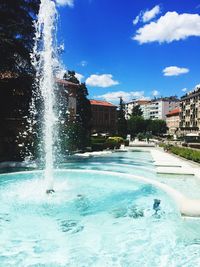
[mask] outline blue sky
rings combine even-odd
[[[65,50],[62,56],[62,60],[67,69],[74,70],[83,76],[81,80],[86,82],[89,92],[89,97],[106,100],[116,103],[120,94],[127,102],[136,97],[141,98],[146,97],[176,95],[180,96],[184,94],[186,90],[190,90],[200,83],[200,55],[199,51],[200,43],[200,2],[191,0],[156,1],[146,0],[127,0],[123,1],[113,0],[56,0],[61,3],[58,7],[59,14],[58,37],[60,43],[64,42]],[[64,5],[66,3],[71,5]]]

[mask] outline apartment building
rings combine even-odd
[[[178,108],[180,103],[178,98],[174,96],[169,97],[159,98],[151,101],[149,108],[149,115],[148,113],[149,119],[157,119],[166,120],[166,115],[171,111],[174,109]]]
[[[129,118],[133,107],[137,105],[140,105],[141,111],[142,109],[144,119],[159,119],[166,120],[166,114],[167,114],[172,110],[178,108],[180,103],[178,98],[175,96],[170,96],[172,97],[167,97],[154,99],[150,101],[148,100],[135,100],[126,104],[126,116],[127,120]]]
[[[200,87],[197,87],[196,89],[192,91],[181,97],[180,104],[181,111],[180,114],[180,130],[182,135],[186,135],[190,133],[195,133],[200,134]]]
[[[125,115],[126,119],[129,119],[132,113],[133,107],[137,106],[139,105],[143,114],[144,117],[147,116],[148,110],[147,105],[152,101],[143,99],[138,100],[134,99],[134,100],[125,104]]]
[[[179,130],[180,118],[180,108],[175,108],[177,109],[174,109],[167,114],[166,115],[166,122],[168,129],[168,133],[169,135],[173,135],[177,134],[178,130]]]

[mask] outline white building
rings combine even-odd
[[[164,97],[166,98],[161,98],[153,100],[151,102],[149,105],[149,115],[148,113],[149,119],[159,119],[166,120],[166,114],[167,114],[174,109],[179,108],[180,103],[178,99],[175,97]]]
[[[167,114],[172,110],[178,108],[179,108],[179,101],[176,97],[172,96],[170,97],[160,98],[149,101],[150,100],[132,100],[134,101],[128,103],[125,105],[126,111],[126,119],[129,119],[132,112],[133,107],[139,105],[140,105],[141,111],[142,109],[144,119],[159,119],[166,120],[166,114]]]
[[[139,100],[136,100],[136,99],[132,101],[125,104],[125,110],[126,114],[125,115],[126,119],[129,119],[132,113],[133,107],[137,106],[139,105],[141,109],[142,113],[143,111],[143,117],[145,114],[145,117],[147,112],[148,114],[146,107],[146,105],[150,103],[152,101],[143,99]]]
[[[192,91],[181,97],[181,101],[180,105],[181,109],[180,118],[181,119],[180,124],[181,135],[195,134],[200,135],[200,87],[196,87],[195,90]]]

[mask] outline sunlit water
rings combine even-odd
[[[46,182],[46,189],[53,189],[53,171],[54,163],[56,155],[55,145],[56,137],[56,107],[55,92],[56,88],[55,81],[56,71],[58,67],[58,64],[56,48],[56,22],[57,14],[56,5],[54,1],[50,0],[41,0],[39,11],[35,25],[35,39],[34,37],[35,44],[33,49],[32,58],[33,65],[36,71],[36,77],[31,108],[31,112],[34,120],[34,118],[39,112],[38,108],[42,109],[43,107],[42,118],[38,118],[41,120],[43,128],[43,139],[41,143],[43,147],[43,154],[45,165],[44,175]],[[35,102],[37,102],[39,97],[41,99],[42,105],[36,107]]]
[[[1,233],[0,246],[0,266],[81,266],[125,266],[184,266],[191,267],[200,265],[199,255],[200,251],[200,227],[199,220],[181,218],[174,202],[165,193],[150,185],[130,180],[126,173],[141,175],[141,167],[147,168],[143,176],[153,176],[154,167],[150,155],[144,152],[116,153],[109,156],[87,159],[66,163],[66,167],[75,169],[64,169],[55,171],[54,182],[56,193],[49,196],[45,194],[45,184],[42,177],[42,172],[36,171],[0,175],[0,229]],[[155,198],[161,200],[161,209],[158,215],[154,215],[153,202]],[[121,172],[117,171],[119,166]]]

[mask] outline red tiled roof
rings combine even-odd
[[[91,105],[96,105],[105,106],[116,107],[116,106],[110,103],[105,101],[95,100],[90,100]]]
[[[178,115],[180,113],[180,109],[178,108],[172,110],[167,114],[166,115],[167,117],[174,116],[174,115]]]
[[[141,100],[137,100],[137,102],[139,105],[144,104],[150,103],[152,101],[148,100],[142,99]]]
[[[55,78],[56,83],[61,84],[65,86],[71,87],[70,86],[78,87],[80,85],[78,84],[77,84],[67,81],[63,79],[61,79]]]

